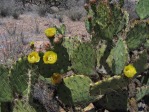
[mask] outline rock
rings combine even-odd
[[[59,12],[59,8],[55,6],[53,6],[50,8],[51,12],[51,13],[55,13]]]

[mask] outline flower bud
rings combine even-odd
[[[92,16],[88,16],[88,21],[91,21],[92,20]]]
[[[89,4],[85,3],[84,7],[87,11],[89,8]]]
[[[60,42],[60,38],[55,37],[53,41],[55,44],[61,43]]]
[[[60,33],[58,36],[59,39],[62,39],[63,37],[62,33],[61,35]]]

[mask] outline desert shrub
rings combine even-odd
[[[4,17],[12,15],[13,11],[14,10],[16,6],[15,7],[15,2],[12,0],[13,1],[7,0],[1,0],[0,3],[0,14],[3,18]]]
[[[41,6],[40,6],[37,11],[38,11],[38,15],[42,17],[46,16],[47,11],[47,7]]]
[[[85,0],[67,0],[66,5],[65,9],[66,8],[71,9],[72,7],[79,6],[83,6],[85,2]]]
[[[68,11],[66,14],[71,20],[75,21],[79,21],[82,17],[86,15],[86,14],[85,10],[81,7],[74,7],[69,10]]]
[[[5,8],[2,8],[0,14],[2,17],[5,17],[9,15],[9,10]]]
[[[54,14],[54,18],[59,20],[60,23],[64,22],[63,21],[63,14],[61,13],[56,13],[58,14]]]
[[[19,13],[16,11],[15,10],[12,14],[12,15],[14,19],[18,19],[19,17]]]

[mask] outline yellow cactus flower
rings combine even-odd
[[[52,84],[58,84],[62,82],[62,75],[58,73],[54,73],[51,78]]]
[[[47,51],[47,53],[46,51],[43,57],[43,60],[45,64],[54,64],[57,60],[57,54],[55,52],[51,51]]]
[[[28,56],[28,62],[31,63],[36,63],[40,61],[40,58],[38,52],[31,52]]]
[[[55,36],[56,32],[56,28],[49,28],[44,31],[46,36],[50,38]]]
[[[127,66],[125,66],[124,71],[125,76],[129,78],[132,78],[137,72],[134,66],[130,64]]]

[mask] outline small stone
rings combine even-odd
[[[56,13],[60,11],[59,10],[58,7],[53,6],[50,8],[52,13]]]

